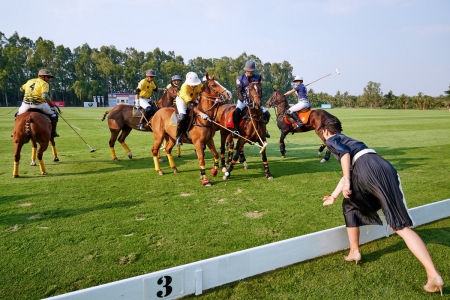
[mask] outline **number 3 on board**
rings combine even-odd
[[[170,299],[182,296],[184,295],[184,270],[178,270],[172,272],[161,274],[151,277],[146,278],[143,280],[144,286],[144,300],[163,299]]]

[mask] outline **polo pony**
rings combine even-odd
[[[266,121],[261,109],[262,89],[260,82],[261,80],[261,76],[258,81],[251,82],[246,89],[247,94],[249,97],[249,103],[243,112],[244,114],[241,122],[239,125],[239,136],[237,140],[235,149],[237,149],[228,167],[225,171],[223,178],[224,180],[228,180],[233,169],[242,153],[245,142],[254,145],[256,142],[261,149],[260,151],[262,158],[264,169],[266,179],[273,179],[273,176],[270,172],[265,149],[267,144],[266,141]],[[224,139],[222,136],[222,143],[230,136],[225,131],[221,130],[226,136]],[[231,153],[233,148],[231,145],[230,149]]]
[[[215,147],[213,139],[215,131],[212,125],[208,120],[203,120],[197,113],[191,113],[192,118],[188,127],[189,138],[183,134],[183,143],[191,143],[194,145],[200,167],[200,177],[204,186],[210,186],[211,182],[207,179],[205,171],[204,151],[203,150],[206,144],[214,156],[214,167],[211,171],[212,176],[216,176],[218,167],[219,157]],[[153,117],[151,121],[151,126],[153,130],[154,142],[152,152],[155,165],[155,169],[160,176],[165,173],[161,170],[158,158],[158,152],[163,141],[167,136],[168,140],[164,148],[171,168],[174,173],[178,173],[171,151],[175,144],[176,132],[176,121],[177,117],[175,108],[170,107],[166,108],[161,108]],[[210,119],[214,120],[218,108],[223,102],[231,99],[231,93],[212,77],[207,74],[201,91],[197,107],[198,110],[207,114]]]
[[[120,104],[110,110],[105,112],[103,116],[102,121],[108,116],[108,126],[111,133],[109,143],[111,156],[113,160],[119,162],[120,160],[116,155],[114,146],[117,139],[127,153],[128,158],[132,159],[132,152],[125,142],[125,140],[130,133],[132,129],[136,129],[140,121],[141,115],[135,116],[134,113],[134,105]],[[173,105],[173,100],[177,97],[178,87],[171,85],[163,94],[158,103],[162,107],[169,107]],[[151,130],[148,126],[150,120],[149,119],[145,127],[149,130],[146,132],[151,132]]]
[[[51,136],[52,126],[49,119],[45,115],[40,112],[30,110],[16,117],[12,138],[14,145],[14,162],[13,177],[15,178],[19,177],[19,164],[21,156],[21,150],[24,144],[28,143],[31,139],[32,145],[32,154],[31,158],[32,160],[30,165],[35,166],[36,164],[35,160],[37,155],[40,168],[41,175],[47,175],[47,174],[43,159],[43,153],[48,148],[48,144],[51,144],[53,156],[54,156],[53,161],[59,161],[55,145],[54,137]],[[37,144],[39,144],[39,149],[37,149]]]
[[[266,107],[276,107],[277,115],[277,125],[281,132],[279,143],[280,143],[280,151],[283,158],[286,157],[285,137],[290,133],[303,132],[314,130],[323,143],[319,148],[318,155],[321,156],[323,151],[326,147],[325,140],[322,133],[322,126],[326,120],[334,117],[333,115],[322,109],[311,110],[310,108],[303,110],[299,113],[299,118],[303,123],[305,125],[298,129],[294,129],[293,124],[295,121],[289,117],[289,118],[285,115],[290,106],[283,93],[274,89],[274,91],[266,103]],[[329,150],[327,150],[325,156],[321,161],[322,163],[328,161],[331,154]]]

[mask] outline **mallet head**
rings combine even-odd
[[[336,70],[336,72],[339,76],[340,73],[337,68]]]

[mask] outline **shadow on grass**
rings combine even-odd
[[[0,225],[13,226],[17,224],[29,224],[35,222],[40,222],[44,220],[53,219],[59,219],[68,218],[81,215],[87,213],[100,210],[105,210],[114,208],[135,206],[139,204],[143,203],[143,201],[119,201],[121,202],[106,203],[90,207],[74,209],[61,209],[42,211],[29,212],[27,213],[11,214],[3,216],[0,216]],[[15,198],[22,199],[20,196],[15,196]],[[32,196],[36,198],[36,195]]]

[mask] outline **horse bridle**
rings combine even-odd
[[[252,90],[250,90],[251,88],[251,84],[249,84],[246,88],[246,92],[250,101],[254,108],[255,104],[254,98],[255,98],[250,91]],[[260,103],[261,105],[261,101],[262,95],[260,95],[260,90],[256,90],[256,94],[257,92],[260,99]],[[256,84],[255,86],[257,86]]]
[[[283,101],[282,97],[282,93],[278,91],[274,91],[270,98],[269,98],[268,102],[270,103],[271,99],[276,98],[273,101],[273,106],[277,106],[278,105]],[[276,111],[277,118],[280,114],[282,114],[288,110],[290,108],[287,108],[280,112],[279,112]]]

